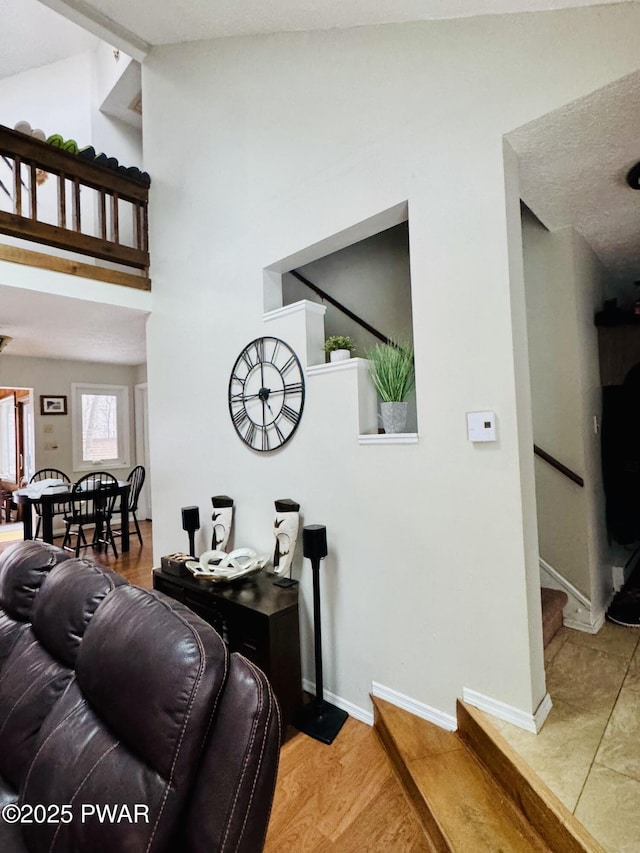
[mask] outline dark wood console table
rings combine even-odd
[[[177,576],[155,569],[153,573],[153,588],[185,604],[216,629],[224,638],[232,652],[239,652],[259,667],[269,678],[281,707],[284,727],[290,723],[301,707],[302,698],[298,604],[298,587],[284,588],[273,587],[274,576],[263,572],[241,581],[230,584],[217,584],[190,576]]]

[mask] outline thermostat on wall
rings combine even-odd
[[[494,412],[472,412],[467,414],[468,437],[471,442],[491,442],[496,441],[496,417]]]

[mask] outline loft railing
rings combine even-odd
[[[535,454],[580,487],[584,487],[584,479],[567,467],[541,448],[534,444],[533,448]]]
[[[95,164],[76,155],[0,125],[0,155],[5,179],[0,187],[0,234],[76,253],[141,271],[146,276],[149,266],[148,235],[148,187],[124,174]],[[147,287],[148,279],[137,276],[143,283],[133,285]],[[48,182],[50,177],[55,183],[55,191]]]

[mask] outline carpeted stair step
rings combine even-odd
[[[543,624],[543,645],[545,649],[563,625],[563,609],[568,602],[568,597],[565,592],[553,589],[542,587],[541,592]]]
[[[413,715],[381,699],[373,698],[376,730],[420,818],[434,851],[438,853],[559,853],[605,853],[544,785],[521,775],[521,767],[511,771],[513,764],[498,745],[496,758],[493,742],[475,718],[477,712],[460,703],[459,712],[460,731],[452,733]],[[551,805],[547,808],[547,796]]]

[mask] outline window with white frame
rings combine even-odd
[[[11,395],[0,399],[0,477],[5,480],[16,481],[16,442],[15,419],[15,398],[12,393]]]
[[[107,468],[129,467],[130,460],[129,386],[95,385],[73,383],[72,391],[73,464],[76,471],[96,469],[96,467]]]

